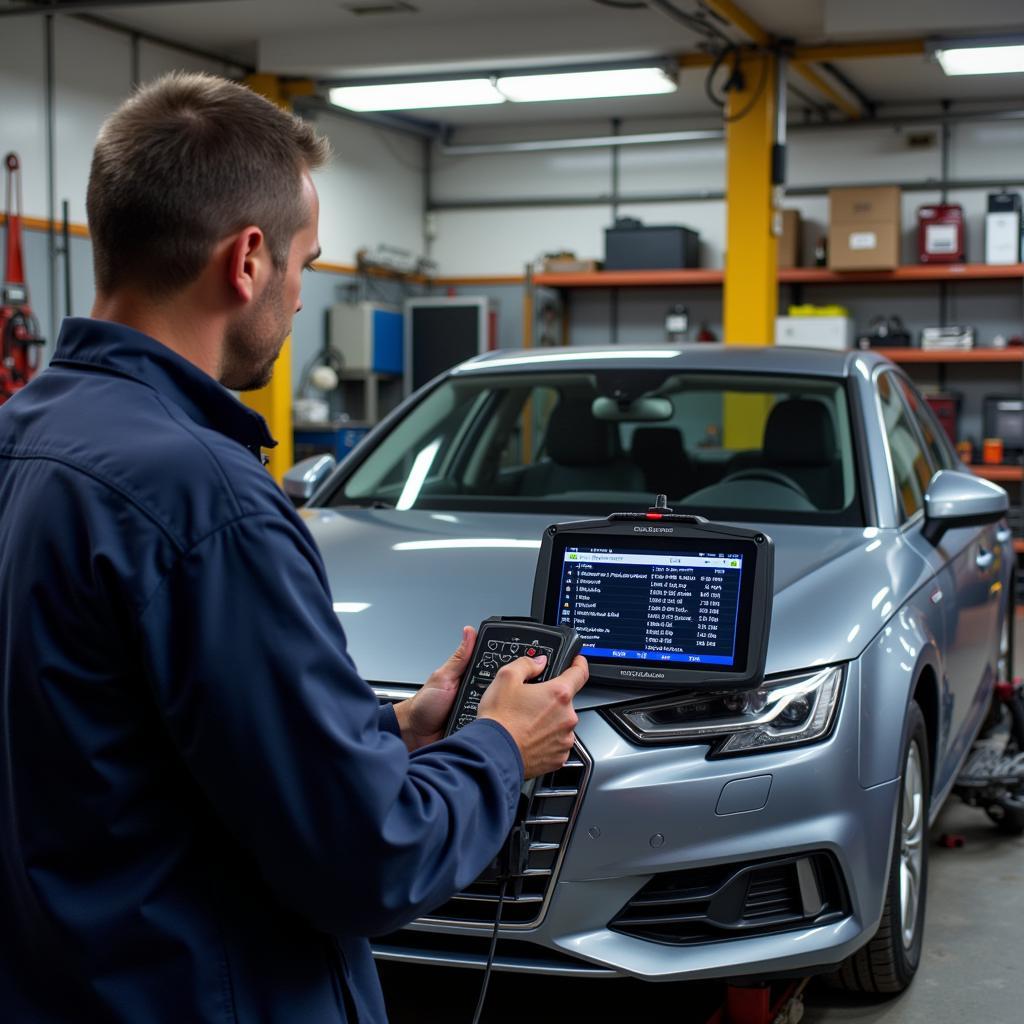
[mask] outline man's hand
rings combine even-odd
[[[534,684],[527,682],[543,672],[546,657],[535,658],[520,658],[506,665],[500,670],[480,701],[478,718],[492,718],[505,727],[518,745],[524,764],[524,776],[528,779],[554,771],[563,766],[572,748],[578,717],[573,707],[573,697],[585,684],[589,676],[589,668],[585,658],[579,655],[564,673],[547,682]]]
[[[465,625],[460,645],[443,665],[433,672],[424,685],[416,695],[394,706],[402,737],[411,752],[440,739],[452,707],[460,680],[470,661],[476,640],[476,629]]]

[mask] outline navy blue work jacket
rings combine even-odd
[[[207,1024],[327,1024],[384,1021],[383,999],[366,937],[389,932],[428,911],[471,882],[496,852],[513,819],[523,771],[518,749],[503,727],[485,720],[410,756],[400,738],[393,710],[383,709],[352,663],[331,600],[322,561],[306,528],[260,463],[261,446],[272,445],[264,421],[208,376],[158,342],[121,325],[76,318],[65,322],[52,365],[0,409],[0,1019],[13,1024]]]

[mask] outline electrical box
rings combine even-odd
[[[1022,223],[1021,196],[1017,193],[992,193],[988,197],[985,225],[985,260],[987,264],[1004,265],[1015,264],[1021,261],[1022,249]]]
[[[360,372],[399,375],[403,374],[403,315],[398,309],[369,301],[337,304],[328,308],[328,336],[331,347],[341,356],[346,374]]]
[[[918,222],[918,255],[920,263],[959,263],[965,261],[965,226],[963,208],[957,204],[930,204],[919,208],[917,212]]]
[[[700,245],[698,232],[681,226],[648,226],[634,218],[623,218],[616,221],[614,226],[605,230],[605,255],[604,266],[606,270],[695,268],[699,266]]]

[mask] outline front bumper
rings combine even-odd
[[[841,708],[831,736],[823,742],[788,750],[709,761],[704,746],[639,748],[626,741],[596,710],[582,712],[576,735],[593,760],[592,771],[545,915],[535,928],[503,929],[495,969],[568,975],[622,976],[669,981],[810,971],[839,963],[870,938],[877,928],[884,900],[899,791],[897,779],[866,789],[859,784],[860,734],[860,690],[858,664],[848,670]],[[821,926],[679,946],[643,939],[611,930],[607,925],[655,874],[729,863],[744,863],[813,851],[834,856],[848,896],[845,916]],[[379,959],[482,968],[491,926],[417,922],[374,946]],[[765,805],[758,810],[733,810],[721,796],[728,782],[756,778],[755,792],[769,786]]]

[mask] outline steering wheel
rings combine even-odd
[[[814,504],[802,486],[794,480],[781,472],[770,468],[753,467],[738,471],[722,479],[719,483],[723,484],[745,479],[762,479],[788,487],[810,503]]]

